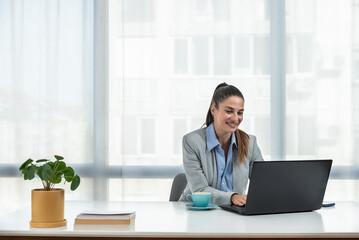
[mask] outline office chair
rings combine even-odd
[[[171,191],[170,194],[169,201],[178,201],[187,184],[187,181],[185,173],[180,173],[176,175],[172,183]]]

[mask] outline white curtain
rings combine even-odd
[[[337,200],[359,199],[359,178],[358,171],[359,159],[358,155],[359,137],[358,127],[359,119],[359,107],[357,103],[359,91],[357,82],[359,77],[357,70],[358,66],[358,49],[359,39],[357,34],[359,25],[359,2],[348,0],[344,1],[336,0],[325,1],[321,0],[307,0],[303,1],[287,0],[287,22],[286,26],[287,38],[287,45],[286,106],[286,152],[288,158],[304,158],[333,159],[332,178],[329,182],[326,194],[326,198]],[[347,180],[352,177],[356,180]]]
[[[69,165],[93,162],[93,21],[93,1],[74,1],[70,0],[48,1],[39,0],[23,1],[1,0],[0,5],[0,163],[2,167],[0,182],[0,210],[7,211],[12,208],[30,201],[30,189],[42,187],[40,180],[25,182],[16,170],[25,159],[53,158],[54,154],[63,156]],[[92,186],[91,180],[83,179],[82,185],[88,185],[75,192],[68,191],[66,199],[82,199],[91,198]],[[16,166],[10,172],[6,172],[7,166]]]

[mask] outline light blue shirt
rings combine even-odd
[[[216,189],[227,192],[233,192],[233,173],[232,154],[232,150],[233,146],[237,147],[236,141],[234,132],[232,133],[231,140],[227,156],[227,162],[225,158],[225,153],[221,147],[215,132],[213,123],[207,127],[206,132],[207,149],[210,151],[214,148],[216,160],[217,168],[217,180]]]

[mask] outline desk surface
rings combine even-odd
[[[290,237],[301,238],[314,237],[325,238],[330,237],[353,238],[359,238],[359,204],[354,202],[337,202],[335,207],[325,208],[311,212],[248,216],[244,216],[218,209],[203,211],[186,210],[186,203],[180,202],[76,202],[71,201],[65,203],[65,216],[68,222],[66,227],[52,228],[32,228],[28,225],[31,218],[31,207],[27,206],[13,213],[0,217],[0,236],[35,236],[88,237],[153,238],[196,238],[200,237],[219,238],[282,237]],[[90,209],[136,210],[136,221],[130,225],[74,225],[74,217],[82,211]]]

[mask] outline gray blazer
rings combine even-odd
[[[256,137],[252,135],[249,135],[250,139],[248,156],[243,164],[240,164],[237,156],[238,152],[236,148],[233,148],[232,160],[233,164],[233,188],[234,192],[226,192],[215,189],[217,182],[217,167],[214,149],[209,152],[207,149],[206,136],[206,128],[201,128],[185,135],[182,140],[183,158],[183,164],[188,183],[180,198],[180,202],[186,200],[186,196],[192,192],[212,192],[212,197],[211,202],[219,205],[230,204],[231,196],[235,193],[244,194],[248,183],[248,179],[250,176],[251,168],[253,161],[263,161],[262,155],[256,141]]]

